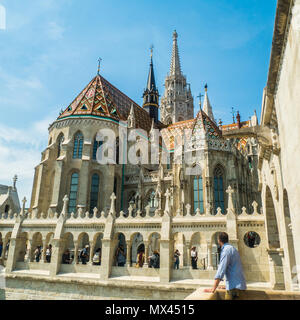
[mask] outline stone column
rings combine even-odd
[[[112,266],[113,255],[112,248],[112,243],[111,239],[104,238],[102,241],[102,254],[101,273],[101,280],[108,280],[108,278],[109,278]]]
[[[93,265],[93,261],[92,261],[93,259],[95,247],[95,245],[94,241],[90,241],[89,244],[90,248],[89,253],[89,263],[87,264],[92,265]]]
[[[131,267],[131,242],[132,241],[128,240],[126,242],[127,249],[126,247],[126,263],[127,267]]]
[[[47,247],[46,249],[47,241],[45,240],[43,240],[43,247],[42,251],[41,262],[44,263],[46,262],[46,251]]]
[[[160,242],[160,281],[163,283],[168,283],[170,280],[171,272],[171,268],[170,249],[170,240],[165,240],[161,239]]]
[[[273,290],[281,290],[285,289],[284,280],[283,269],[282,262],[282,258],[278,252],[274,250],[269,249],[268,252],[269,256],[270,276],[270,280],[271,286]]]
[[[32,240],[28,240],[28,243],[29,247],[28,249],[26,245],[26,258],[25,260],[24,258],[24,262],[32,262],[34,258],[33,256],[34,252],[34,249],[32,247]],[[25,256],[23,257],[25,258]]]
[[[190,241],[186,241],[185,244],[185,248],[187,257],[186,266],[190,267],[191,265],[191,253],[190,255],[191,247],[191,243]]]
[[[74,241],[74,262],[73,260],[72,264],[79,264],[78,253],[79,248],[79,244],[78,241]]]
[[[50,267],[50,276],[56,276],[56,275],[59,271],[62,259],[62,257],[65,245],[65,241],[62,239],[53,239],[52,242],[52,253]]]
[[[149,249],[149,243],[148,241],[144,241],[145,251],[145,256],[144,267],[148,267],[148,263]]]
[[[207,270],[213,270],[212,259],[212,243],[209,241],[207,241],[207,254],[208,258],[207,263]]]

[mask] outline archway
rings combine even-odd
[[[129,249],[129,253],[130,252],[130,248],[127,246],[126,242],[126,238],[124,234],[122,233],[119,233],[115,234],[113,243],[112,247],[114,248],[113,253],[114,253],[113,264],[113,265],[123,267],[125,266],[125,263],[130,264],[130,257],[127,253]]]
[[[81,233],[78,237],[78,244],[77,242],[78,248],[78,252],[74,254],[78,254],[77,255],[75,258],[76,260],[76,257],[78,262],[79,260],[82,264],[86,264],[86,263],[90,258],[90,249],[91,249],[89,245],[89,237],[87,233]],[[87,249],[87,251],[88,257],[87,257],[83,255],[81,257],[81,253],[83,249]]]
[[[176,250],[178,250],[180,254],[179,261],[179,267],[181,268],[185,265],[187,265],[187,262],[189,258],[189,252],[190,248],[186,248],[185,245],[185,238],[183,233],[182,232],[178,232],[173,235],[173,247],[172,258],[174,258],[174,254]]]
[[[75,250],[73,234],[71,233],[67,233],[63,235],[64,245],[62,253],[62,256],[66,254],[65,253],[69,252],[69,256],[70,260],[62,259],[62,264],[69,264],[74,261],[75,255]]]
[[[30,245],[28,234],[27,232],[23,232],[19,237],[19,249],[17,258],[17,262],[26,262],[26,261],[30,262],[31,260],[31,253],[32,249]]]
[[[2,259],[5,260],[7,259],[9,251],[10,243],[11,234],[13,233],[9,232],[5,235],[5,237],[4,238],[2,252]]]
[[[32,238],[32,247],[30,260],[36,262],[40,262],[41,257],[43,248],[42,234],[39,232],[38,232],[34,234]]]
[[[137,261],[137,256],[139,252],[138,249],[139,247],[140,249],[141,245],[144,245],[144,241],[143,237],[141,233],[136,233],[131,236],[131,261],[134,263],[138,262]]]
[[[220,258],[221,248],[218,242],[218,237],[221,232],[217,232],[213,234],[211,243],[212,243],[211,253],[212,259],[212,265],[214,269],[217,269],[220,261]]]
[[[101,265],[102,251],[102,245],[103,233],[98,233],[94,236],[93,245],[90,252],[90,259],[92,259],[93,264],[96,265]],[[95,254],[95,258],[94,260],[94,256]]]

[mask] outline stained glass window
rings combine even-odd
[[[193,186],[194,205],[194,213],[199,208],[201,213],[205,212],[204,211],[203,191],[203,181],[202,176],[196,176],[194,177]]]
[[[74,140],[73,158],[74,159],[80,159],[82,158],[83,140],[83,136],[80,132],[76,134]]]
[[[99,175],[97,174],[93,174],[92,179],[91,185],[90,200],[90,212],[93,212],[93,210],[95,207],[98,208],[98,204],[99,186]]]
[[[70,189],[69,198],[69,213],[76,212],[77,196],[78,188],[79,174],[77,173],[73,173],[71,177]]]
[[[222,213],[225,213],[224,198],[224,190],[223,173],[222,169],[219,167],[215,169],[214,176],[214,196],[215,212],[217,212],[217,208],[219,207],[222,209]]]

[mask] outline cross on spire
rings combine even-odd
[[[150,49],[150,56],[152,60],[153,55],[153,51],[154,47],[153,44],[151,44]]]
[[[98,70],[97,74],[100,75],[100,70],[102,58],[99,57],[98,62]]]
[[[201,94],[201,93],[200,91],[199,96],[196,97],[199,98],[199,104],[201,110],[202,102],[202,98],[205,96]]]

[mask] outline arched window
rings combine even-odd
[[[147,206],[148,204],[150,207],[151,208],[155,208],[156,206],[155,196],[155,192],[153,189],[152,192],[149,194]]]
[[[11,206],[7,205],[6,204],[4,212],[7,213],[9,212],[10,207]]]
[[[64,135],[60,135],[58,139],[58,147],[57,158],[59,158],[61,154],[62,144],[64,141]]]
[[[79,174],[77,173],[73,173],[71,177],[70,189],[69,198],[69,213],[76,212],[77,196],[78,188]]]
[[[98,141],[97,142],[97,138],[95,136],[93,147],[93,152],[92,159],[95,160],[97,159],[97,152],[99,148],[103,143],[103,141],[102,140]],[[101,153],[99,153],[100,158],[101,157]],[[99,158],[98,160],[100,160]]]
[[[217,212],[217,208],[219,207],[221,208],[223,213],[225,213],[224,198],[224,189],[223,172],[221,168],[219,167],[217,167],[214,172],[214,196],[215,212]]]
[[[93,174],[92,179],[91,185],[90,200],[90,212],[93,212],[93,209],[98,207],[98,203],[99,185],[99,175],[97,174]]]
[[[73,159],[80,159],[82,158],[83,140],[84,139],[82,133],[80,132],[76,134],[74,138],[74,146],[73,155]]]
[[[194,205],[194,213],[199,208],[201,213],[205,212],[204,211],[203,190],[203,181],[202,176],[195,176],[194,178],[193,187]]]

